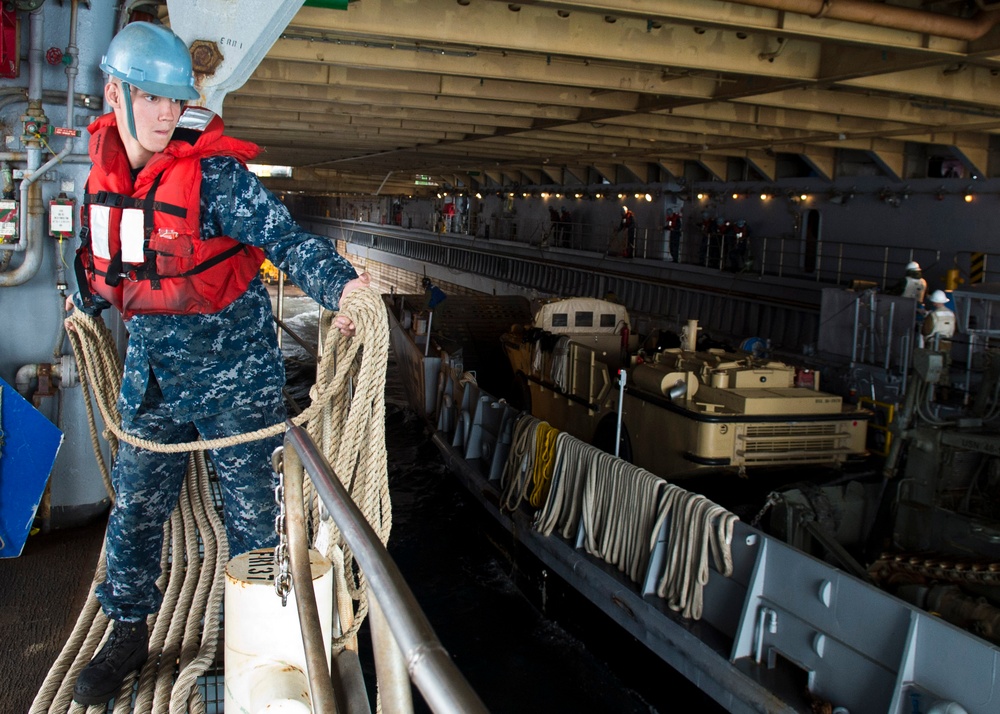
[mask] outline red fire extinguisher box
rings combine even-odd
[[[0,78],[15,78],[19,76],[19,60],[20,56],[19,47],[20,43],[19,32],[19,21],[13,9],[0,9]]]

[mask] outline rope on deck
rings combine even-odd
[[[130,712],[204,712],[206,708],[196,681],[215,663],[228,552],[224,526],[213,505],[205,451],[284,433],[285,423],[228,438],[164,445],[135,437],[121,428],[116,404],[124,370],[111,333],[100,318],[89,317],[77,309],[65,323],[79,365],[91,436],[104,484],[113,500],[109,466],[102,456],[91,399],[96,402],[106,427],[103,433],[116,457],[119,439],[158,452],[192,452],[177,508],[165,526],[159,585],[165,596],[158,614],[150,616],[149,657],[137,676],[129,675],[115,701],[114,714]],[[334,338],[329,359],[320,360],[312,405],[292,421],[308,430],[384,543],[391,528],[384,429],[384,391],[389,339],[384,303],[374,291],[360,288],[342,300],[342,313],[353,319],[357,335],[351,339],[330,328],[334,315],[326,312],[323,325]],[[30,714],[105,711],[105,706],[84,707],[71,700],[76,677],[99,649],[111,629],[94,593],[105,577],[105,554],[103,546],[90,593],[66,644],[50,670],[31,707]],[[367,611],[364,580],[348,551],[339,588],[346,588],[357,605],[352,625],[334,647],[342,647],[353,638]],[[308,484],[314,521],[326,532],[323,552],[335,558],[337,549],[346,549]]]

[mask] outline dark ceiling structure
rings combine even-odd
[[[444,186],[580,184],[662,181],[698,173],[708,178],[776,180],[797,161],[815,176],[836,179],[847,156],[872,163],[881,174],[901,181],[919,175],[907,157],[934,155],[961,162],[971,174],[994,175],[991,149],[1000,121],[1000,3],[886,3],[861,0],[619,0],[508,2],[492,0],[357,0],[344,11],[302,7],[244,86],[226,97],[223,114],[232,134],[264,145],[266,162],[294,167],[293,179],[277,180],[278,188],[316,193],[408,194],[422,177]]]

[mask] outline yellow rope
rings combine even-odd
[[[540,422],[537,426],[535,441],[535,455],[532,474],[532,490],[529,497],[529,503],[536,508],[540,507],[545,501],[547,497],[555,463],[555,449],[556,441],[559,431],[546,422]]]

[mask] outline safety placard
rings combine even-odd
[[[16,235],[17,221],[17,203],[13,200],[0,200],[0,238],[12,236]]]
[[[74,232],[73,216],[74,212],[74,202],[63,199],[58,199],[50,202],[49,223],[50,235],[59,238],[67,238],[72,236]]]

